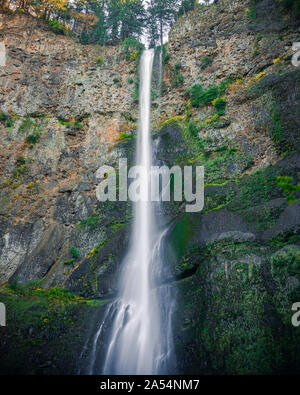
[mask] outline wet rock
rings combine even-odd
[[[38,280],[44,277],[54,263],[58,256],[64,239],[63,233],[60,226],[56,224],[50,225],[43,235],[41,242],[25,256],[10,280],[17,279],[20,283],[25,283],[29,281],[33,281]]]

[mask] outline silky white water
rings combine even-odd
[[[92,349],[89,360],[88,373],[93,374],[99,371],[98,363],[102,364],[101,374],[157,374],[166,372],[171,358],[173,344],[172,337],[171,318],[174,307],[174,298],[171,294],[172,290],[169,285],[159,285],[163,262],[163,244],[168,229],[156,230],[156,224],[155,203],[150,202],[150,170],[153,160],[152,148],[150,134],[151,96],[151,79],[154,54],[152,50],[145,50],[141,58],[140,69],[140,119],[137,143],[137,150],[136,165],[142,165],[147,171],[147,176],[141,180],[141,191],[143,195],[141,201],[136,202],[134,206],[134,218],[130,246],[122,265],[123,267],[120,279],[120,287],[119,298],[109,305],[101,322],[97,324],[98,328],[91,342]],[[106,354],[104,358],[100,355],[104,348]],[[104,331],[109,331],[109,336],[105,335]]]
[[[152,67],[153,61],[153,51],[144,51],[141,60],[140,83],[140,121],[137,145],[137,165],[142,165],[147,171],[148,176],[141,180],[141,191],[144,195],[142,201],[136,202],[135,207],[132,241],[124,266],[121,283],[121,296],[117,313],[112,331],[113,335],[107,353],[104,369],[104,373],[109,373],[113,371],[124,374],[128,373],[145,374],[154,372],[154,366],[155,356],[158,352],[159,336],[159,314],[155,295],[151,295],[149,276],[152,243],[151,236],[153,232],[152,213],[152,205],[148,198],[148,189],[152,159],[150,139],[150,111],[151,107],[150,100]]]

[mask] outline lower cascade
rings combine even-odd
[[[171,320],[174,307],[174,297],[171,286],[158,284],[162,271],[164,243],[168,228],[158,230],[156,224],[155,204],[148,199],[148,187],[150,183],[150,170],[153,160],[150,135],[151,91],[151,81],[154,52],[150,50],[145,50],[141,58],[140,73],[140,123],[137,144],[137,164],[147,169],[147,176],[141,182],[142,199],[134,204],[134,219],[130,246],[127,254],[124,259],[119,288],[119,297],[108,305],[104,317],[97,325],[97,329],[90,340],[91,348],[87,370],[87,374],[160,374],[170,372],[175,365]]]

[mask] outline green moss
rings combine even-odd
[[[66,373],[71,373],[74,366],[73,361],[78,359],[83,346],[84,337],[87,327],[88,318],[99,304],[98,302],[83,298],[75,295],[63,288],[59,287],[44,289],[40,287],[40,282],[33,282],[26,284],[20,284],[16,281],[0,288],[0,301],[6,305],[8,331],[4,330],[1,335],[0,344],[2,355],[0,362],[1,372],[9,374],[16,373],[22,374],[61,373],[62,369]],[[47,361],[56,361],[51,366]]]
[[[287,245],[280,250],[276,252],[270,257],[270,261],[272,268],[273,273],[276,273],[277,271],[281,272],[283,271],[290,274],[295,274],[300,275],[300,247],[296,245]]]
[[[300,184],[295,184],[295,180],[291,177],[283,176],[278,176],[276,179],[283,192],[286,197],[287,201],[287,203],[292,204],[296,202],[300,203],[300,198],[298,197],[300,192]]]
[[[97,229],[100,223],[100,218],[99,213],[95,212],[96,213],[92,213],[92,215],[86,219],[82,220],[77,226],[77,229],[80,230],[84,228],[85,228],[90,232],[91,232],[96,229]]]
[[[287,284],[287,277],[273,273],[272,282],[266,275],[269,263],[265,260],[268,253],[268,246],[262,249],[259,243],[234,243],[227,240],[205,246],[191,248],[183,257],[181,264],[197,262],[199,268],[195,275],[178,282],[179,298],[179,306],[175,322],[180,338],[184,337],[184,346],[180,341],[175,344],[179,354],[192,360],[189,372],[194,370],[203,374],[274,374],[299,371],[299,348],[300,332],[290,324],[293,293]],[[295,260],[295,251],[291,254],[276,254],[277,260],[294,265]],[[253,254],[262,258],[260,265],[252,259]],[[204,358],[207,365],[201,364]],[[296,256],[299,252],[299,247],[297,247]],[[274,293],[274,282],[277,286]]]

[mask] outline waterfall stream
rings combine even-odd
[[[152,203],[149,198],[150,172],[153,161],[153,156],[150,132],[151,98],[151,86],[152,70],[154,54],[152,50],[146,50],[142,53],[140,68],[140,121],[137,142],[137,153],[136,164],[144,167],[147,171],[147,177],[143,178],[141,184],[141,189],[144,193],[142,199],[134,204],[134,218],[130,246],[122,264],[122,269],[119,286],[119,297],[108,306],[101,322],[97,323],[97,329],[91,340],[91,350],[89,358],[88,374],[94,374],[100,372],[104,374],[159,374],[166,373],[174,363],[171,319],[174,306],[174,299],[170,285],[158,285],[160,276],[162,272],[164,244],[168,228],[158,230],[156,226],[156,213],[155,206],[161,203]],[[105,344],[105,357],[98,356],[101,351],[100,343]],[[105,335],[106,330],[110,335]]]

